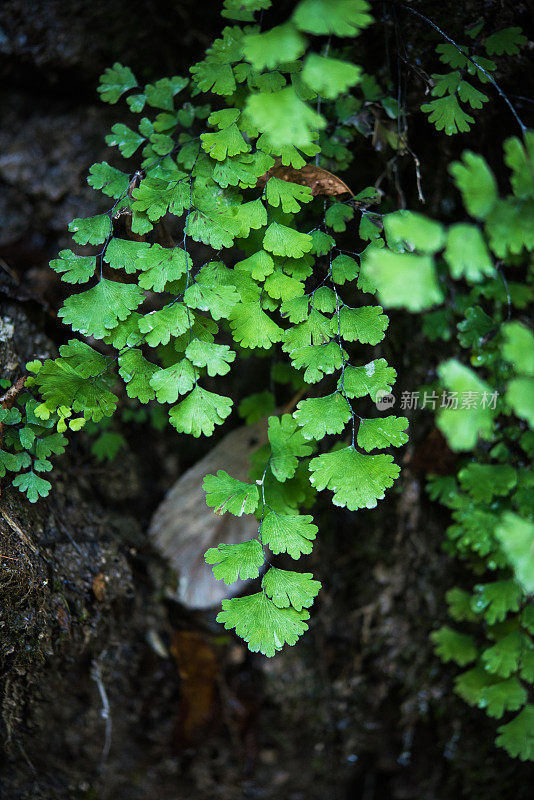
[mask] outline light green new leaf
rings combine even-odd
[[[482,281],[484,277],[495,277],[496,271],[480,230],[474,225],[459,223],[450,227],[447,237],[447,242],[444,256],[449,266],[452,277],[456,279],[465,277],[467,281],[475,283]]]
[[[235,628],[237,634],[245,641],[252,652],[260,652],[269,657],[274,656],[277,651],[281,650],[285,642],[293,646],[301,634],[307,630],[308,626],[305,621],[309,618],[309,612],[305,610],[298,612],[293,608],[277,608],[274,603],[262,592],[250,596],[234,599],[223,599],[222,604],[223,610],[217,616],[217,621],[224,624],[226,629]]]
[[[130,176],[111,166],[106,161],[93,164],[90,168],[87,183],[95,189],[99,189],[107,196],[117,199],[123,196],[127,191],[130,180]]]
[[[264,517],[261,533],[262,541],[275,555],[286,552],[296,561],[303,554],[311,554],[313,546],[312,542],[316,537],[318,529],[313,522],[313,517],[309,515],[289,514],[279,514],[270,510]]]
[[[189,69],[194,76],[194,81],[198,87],[203,92],[213,91],[213,93],[225,96],[232,95],[236,88],[236,84],[233,70],[229,64],[217,63],[214,59],[206,58]]]
[[[80,256],[75,254],[70,250],[63,250],[58,253],[58,257],[50,262],[50,266],[56,273],[60,274],[63,281],[73,284],[86,282],[93,276],[96,265],[96,256]]]
[[[479,437],[486,439],[490,437],[493,429],[493,415],[487,399],[491,394],[491,389],[486,383],[479,379],[472,370],[454,359],[450,359],[440,365],[438,372],[445,387],[452,393],[456,393],[458,400],[458,407],[443,408],[439,410],[437,421],[438,426],[447,439],[450,447],[456,451],[473,450]],[[475,400],[473,407],[462,407],[462,398],[471,398]]]
[[[167,282],[178,280],[192,265],[190,257],[181,247],[165,248],[156,243],[145,249],[139,249],[135,263],[136,268],[143,272],[139,277],[139,285],[144,289],[152,289],[157,292],[162,292]]]
[[[269,94],[265,93],[253,94],[248,97],[245,108],[248,115],[260,132],[267,135],[272,146],[276,150],[289,145],[300,148],[310,145],[316,140],[319,131],[327,125],[323,117],[300,100],[293,87],[287,87]]]
[[[270,469],[275,478],[282,483],[293,477],[298,465],[298,458],[310,455],[312,448],[305,440],[299,427],[290,414],[285,414],[280,418],[272,416],[268,422],[268,438],[271,446]]]
[[[112,104],[115,104],[125,92],[137,85],[136,79],[130,68],[119,63],[115,62],[113,66],[106,69],[100,79],[100,84],[97,89],[102,101]]]
[[[472,636],[460,633],[446,626],[444,626],[438,630],[431,633],[430,637],[434,644],[436,653],[444,662],[453,661],[460,666],[464,666],[477,658],[478,652],[474,640]]]
[[[329,375],[340,369],[343,363],[343,358],[347,359],[347,354],[341,349],[337,342],[332,341],[325,344],[301,347],[291,351],[290,355],[292,365],[297,369],[305,369],[304,376],[304,380],[308,383],[315,383],[321,380],[324,375]]]
[[[170,111],[174,109],[173,97],[189,84],[189,80],[179,76],[174,76],[170,78],[163,78],[152,84],[145,85],[146,102],[153,107]]]
[[[412,251],[417,250],[423,253],[433,254],[443,247],[445,240],[445,231],[443,225],[421,214],[402,210],[383,216],[383,223],[386,234],[388,246],[396,251]]]
[[[262,546],[257,539],[235,544],[220,544],[216,547],[208,549],[204,556],[207,564],[213,565],[213,574],[217,580],[223,580],[228,586],[240,579],[243,580],[257,578],[264,563],[264,555]]]
[[[236,216],[239,226],[238,236],[244,239],[248,238],[251,230],[257,230],[267,225],[268,219],[267,211],[260,198],[242,204],[238,207]]]
[[[382,392],[389,393],[396,379],[396,372],[394,368],[388,366],[385,359],[378,359],[359,367],[347,366],[344,373],[343,383],[343,387],[347,396],[351,398],[358,397],[365,397],[368,393],[374,402],[378,392]],[[341,388],[340,381],[337,388]]]
[[[483,220],[489,213],[498,197],[496,181],[484,158],[470,151],[465,151],[462,155],[462,161],[454,162],[450,167],[450,172],[454,179],[456,185],[462,194],[463,201],[466,209],[470,215]]]
[[[299,402],[293,415],[300,428],[305,439],[321,440],[325,435],[341,433],[347,422],[351,419],[352,413],[350,405],[340,392],[335,392],[325,397],[307,399]]]
[[[255,302],[241,302],[233,309],[230,320],[230,327],[235,342],[246,348],[269,348],[274,343],[282,340],[284,332],[263,310],[259,300]]]
[[[267,229],[263,241],[263,245],[264,249],[278,256],[286,256],[294,258],[299,258],[311,250],[312,244],[312,237],[308,234],[302,233],[279,223],[272,222]]]
[[[70,222],[68,228],[73,234],[73,239],[79,244],[84,245],[89,244],[94,245],[104,243],[112,232],[112,226],[110,218],[108,214],[102,214],[83,219],[76,218]]]
[[[374,449],[383,449],[391,446],[400,447],[408,441],[408,436],[406,432],[409,424],[407,418],[403,417],[387,416],[389,417],[370,419],[361,419],[357,435],[357,443],[360,447],[368,452]]]
[[[208,475],[204,478],[203,487],[206,494],[206,502],[208,506],[215,508],[215,513],[221,515],[228,512],[236,516],[254,513],[259,501],[258,485],[246,483],[232,477],[225,471],[219,470],[216,475]]]
[[[330,489],[334,494],[332,501],[334,505],[343,506],[351,510],[376,507],[378,500],[384,497],[385,490],[393,485],[394,480],[398,477],[400,469],[393,461],[392,456],[384,454],[368,455],[359,453],[350,445],[349,447],[321,455],[312,459],[310,463],[310,481],[317,490]]]
[[[534,333],[524,325],[518,322],[510,322],[503,325],[504,341],[502,352],[503,357],[512,364],[517,372],[529,376],[534,376]]]
[[[256,70],[273,69],[281,63],[295,61],[302,55],[306,48],[306,38],[289,22],[277,26],[266,32],[246,35],[243,40],[243,47],[245,58],[254,66]]]
[[[277,207],[281,205],[282,209],[285,213],[297,213],[300,209],[300,203],[308,203],[313,199],[312,190],[308,187],[297,184],[272,176],[267,179],[265,190],[267,202],[273,207]]]
[[[332,319],[332,331],[335,336],[338,332],[338,321],[339,323],[339,330],[343,339],[350,342],[357,341],[375,345],[383,339],[389,323],[388,317],[384,314],[381,306],[366,306],[359,308],[350,308],[344,305],[339,312],[339,321],[336,315]]]
[[[32,471],[24,473],[20,473],[13,478],[12,484],[22,493],[26,495],[30,503],[36,503],[40,497],[47,497],[52,487],[51,483],[37,475]]]
[[[522,586],[527,594],[534,594],[534,524],[530,521],[510,512],[505,512],[495,530],[495,534],[501,545],[514,571],[515,577]]]
[[[345,282],[354,280],[358,276],[359,270],[359,265],[354,259],[349,256],[344,254],[339,254],[332,262],[332,280],[339,285],[343,285]]]
[[[138,262],[142,253],[151,247],[148,243],[116,238],[114,237],[109,242],[106,248],[103,258],[105,262],[115,269],[124,269],[126,273],[131,274],[135,273],[140,267]]]
[[[263,250],[260,250],[247,258],[240,261],[235,264],[235,269],[244,271],[249,273],[254,280],[260,281],[264,281],[266,277],[274,271],[274,261],[272,256]]]
[[[529,704],[510,722],[499,727],[498,732],[499,734],[496,739],[496,744],[502,747],[514,758],[518,758],[523,761],[530,760],[534,760],[534,704]]]
[[[301,74],[303,79],[313,90],[326,99],[334,99],[339,95],[345,93],[352,86],[358,83],[361,77],[362,71],[360,67],[349,62],[322,56],[315,53],[310,53],[305,60],[304,68]]]
[[[193,388],[196,378],[196,371],[190,362],[186,359],[182,359],[181,361],[166,368],[157,370],[150,379],[150,386],[155,390],[157,401],[161,403],[175,403],[180,395],[186,394]]]
[[[380,301],[384,306],[393,308],[404,307],[411,311],[420,311],[442,302],[443,294],[438,284],[435,266],[431,256],[422,256],[406,253],[396,253],[370,245],[362,258],[362,274],[377,288]]]
[[[315,230],[311,233],[312,243],[311,252],[319,256],[325,255],[329,253],[335,245],[336,243],[334,238],[325,232],[319,230]]]
[[[291,606],[297,611],[311,606],[321,587],[321,583],[313,578],[312,573],[300,573],[271,567],[267,572],[263,581],[263,590],[278,608],[287,608]]]
[[[209,392],[197,385],[185,399],[171,409],[169,413],[170,422],[178,432],[190,434],[197,438],[201,435],[211,436],[216,425],[222,424],[231,412],[233,402],[230,398]]]
[[[369,13],[369,4],[364,0],[302,0],[298,4],[293,16],[294,23],[302,30],[317,35],[333,35],[341,37],[357,36],[363,28],[368,26],[373,20]]]
[[[126,384],[127,393],[129,397],[138,399],[142,403],[146,403],[155,398],[155,392],[150,383],[152,376],[158,371],[158,367],[144,358],[141,350],[134,348],[120,355],[118,359],[119,369],[119,373]]]
[[[137,133],[122,123],[115,123],[110,130],[113,132],[105,137],[106,144],[109,146],[117,146],[122,156],[126,158],[131,157],[141,144],[145,141],[146,137]]]
[[[208,375],[212,377],[216,375],[226,375],[230,370],[230,365],[235,359],[236,353],[229,348],[229,346],[206,342],[195,338],[186,349],[185,354],[192,364],[199,367],[206,367]]]
[[[217,132],[209,132],[201,134],[202,149],[212,157],[218,161],[222,161],[228,157],[232,157],[242,153],[246,153],[250,150],[250,146],[245,140],[237,125],[235,123]]]
[[[144,301],[144,296],[138,285],[117,283],[106,279],[101,279],[97,285],[87,291],[68,297],[57,314],[67,324],[84,335],[91,335],[96,338],[101,339],[122,320],[126,319],[132,310],[136,309]]]
[[[150,312],[142,317],[139,321],[139,329],[145,336],[146,343],[151,347],[156,347],[161,344],[168,344],[171,337],[179,336],[189,329],[192,323],[192,319],[186,307],[181,302],[174,302],[160,310]]]

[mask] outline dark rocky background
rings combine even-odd
[[[70,800],[85,799],[232,800],[242,798],[405,800],[531,798],[532,770],[493,748],[495,724],[451,693],[454,673],[434,658],[427,634],[445,618],[444,592],[463,574],[440,550],[448,516],[425,498],[423,470],[451,467],[450,455],[431,430],[431,417],[420,414],[414,421],[401,481],[375,512],[346,513],[323,504],[318,508],[321,535],[309,566],[325,584],[308,635],[271,661],[252,655],[214,624],[215,613],[191,613],[167,598],[168,568],[148,543],[146,531],[151,514],[179,473],[209,449],[135,424],[128,433],[128,451],[110,466],[96,463],[83,436],[75,437],[67,455],[58,460],[51,497],[32,508],[9,490],[1,496],[0,553],[18,561],[0,561],[0,727],[5,749],[0,761],[1,800]],[[100,73],[116,60],[130,65],[142,81],[187,71],[220,28],[219,3],[106,0],[4,0],[0,10],[0,359],[2,375],[16,380],[28,358],[54,353],[68,333],[56,321],[62,291],[46,264],[68,242],[67,222],[96,211],[99,198],[84,183],[89,165],[109,156],[102,138],[125,111],[100,105],[95,90]],[[502,138],[517,132],[507,110],[494,98],[472,135],[449,140],[434,135],[419,113],[410,118],[410,144],[421,160],[429,213],[442,213],[447,186],[446,163],[466,146],[483,151],[498,169]],[[462,4],[461,15],[457,3],[421,4],[421,9],[455,35],[481,14],[497,25],[521,24],[528,31],[532,5],[490,2]],[[412,388],[432,376],[416,321],[393,314],[389,360],[400,370],[399,388]],[[510,94],[534,97],[528,54],[505,62],[499,78]],[[409,16],[400,14],[409,54],[436,69],[433,38]],[[351,169],[349,184],[362,187],[375,180],[391,154],[373,153],[368,141]],[[359,59],[371,69],[384,69],[384,27],[358,42]],[[401,187],[412,208],[417,203],[412,162],[399,164]],[[422,88],[412,76],[409,86],[416,103]],[[394,175],[387,175],[385,188],[394,196]],[[278,3],[276,13],[283,15],[291,3]],[[526,119],[530,106],[517,100]]]

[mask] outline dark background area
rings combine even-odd
[[[128,430],[128,449],[113,464],[97,464],[84,437],[73,437],[67,456],[58,460],[51,497],[31,508],[13,491],[2,492],[1,554],[18,558],[17,566],[0,565],[0,729],[5,748],[0,765],[1,800],[93,798],[227,800],[240,798],[417,800],[530,798],[533,770],[493,747],[496,723],[464,704],[451,692],[456,671],[434,657],[428,635],[446,619],[445,591],[457,582],[473,580],[441,551],[448,513],[425,498],[424,471],[453,470],[455,461],[432,429],[432,415],[419,411],[411,418],[411,443],[403,450],[401,479],[375,511],[347,512],[332,508],[325,497],[317,507],[320,539],[307,565],[324,584],[307,636],[271,661],[252,654],[214,623],[215,613],[189,612],[168,598],[169,571],[145,534],[153,511],[179,474],[212,446],[137,425]],[[111,157],[103,141],[112,123],[129,119],[127,108],[102,106],[95,91],[100,73],[115,61],[130,65],[141,82],[187,72],[224,25],[216,2],[126,2],[122,0],[4,0],[0,10],[0,360],[3,378],[17,379],[30,357],[52,355],[69,334],[55,318],[63,290],[46,263],[69,244],[68,222],[99,210],[99,197],[84,183],[90,164]],[[374,15],[382,20],[354,43],[356,61],[385,80],[399,77],[408,107],[409,144],[420,160],[427,213],[449,220],[460,213],[446,167],[465,147],[483,152],[503,183],[502,140],[519,132],[510,113],[493,92],[471,134],[448,138],[435,132],[418,108],[426,97],[418,70],[441,71],[433,49],[439,38],[405,10],[375,2]],[[362,136],[345,180],[357,191],[386,173],[382,186],[393,203],[419,210],[413,160],[376,147]],[[440,354],[436,349],[430,362],[418,319],[394,313],[386,351],[375,347],[370,358],[384,355],[399,372],[398,393],[431,379]],[[483,16],[491,30],[519,24],[531,40],[532,3],[481,2],[412,4],[461,41],[463,28]],[[530,45],[520,57],[501,59],[497,78],[528,123],[532,105],[520,97],[533,97]],[[264,24],[284,18],[294,3],[278,3]],[[112,728],[108,742],[102,710],[108,703]],[[408,60],[398,66],[398,46]]]

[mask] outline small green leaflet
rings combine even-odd
[[[271,446],[270,469],[275,478],[282,483],[294,476],[298,463],[298,458],[310,455],[312,448],[305,440],[297,424],[290,414],[286,414],[279,418],[274,416],[269,418],[268,435],[269,442]]]
[[[318,491],[328,488],[334,493],[333,500],[334,505],[344,506],[351,510],[376,507],[378,500],[384,497],[385,489],[392,486],[400,471],[399,467],[393,463],[392,456],[383,454],[375,455],[366,455],[358,452],[350,445],[346,448],[321,455],[312,459],[310,463],[310,482]]]
[[[278,256],[286,256],[294,258],[299,258],[311,250],[312,244],[312,239],[310,235],[303,233],[297,231],[280,223],[272,222],[267,229],[263,241],[263,245],[264,249]]]
[[[492,583],[475,585],[472,603],[472,610],[479,614],[483,614],[487,622],[491,625],[504,620],[508,612],[515,612],[519,610],[519,605],[521,601],[522,593],[520,585],[515,580],[499,580]]]
[[[332,341],[325,344],[314,346],[308,346],[297,348],[291,352],[291,361],[293,366],[298,369],[305,368],[304,379],[307,383],[314,383],[320,381],[324,375],[328,375],[333,373],[342,367],[344,357],[348,355],[341,349],[337,342]]]
[[[434,253],[442,248],[445,240],[445,229],[441,224],[422,215],[417,213],[402,210],[384,216],[383,220],[388,246],[397,252],[418,250],[423,253]]]
[[[306,58],[302,74],[302,78],[313,90],[326,99],[334,99],[339,95],[345,93],[350,87],[355,85],[360,79],[362,72],[361,68],[349,62],[322,56],[311,52]]]
[[[452,407],[440,409],[437,421],[438,426],[447,439],[450,447],[456,451],[470,450],[474,448],[478,437],[487,438],[491,435],[494,425],[492,412],[489,407],[489,399],[484,408],[482,397],[490,398],[491,390],[489,386],[478,378],[476,374],[470,369],[453,358],[439,365],[439,374],[446,388],[455,393],[461,398],[464,392],[472,396],[474,392],[480,400],[474,407],[462,408],[459,402],[457,408]]]
[[[49,493],[52,487],[51,483],[35,474],[33,470],[25,473],[20,473],[13,478],[12,484],[23,493],[25,493],[29,502],[33,503],[37,502],[40,497],[46,497]]]
[[[503,358],[512,363],[516,371],[525,375],[534,376],[534,333],[524,325],[518,322],[510,322],[503,325],[504,341],[502,352]]]
[[[220,515],[229,512],[236,516],[253,513],[257,507],[259,499],[258,487],[254,484],[246,483],[232,477],[225,471],[219,470],[216,475],[208,475],[204,478],[203,487],[206,494],[206,502],[208,506],[215,507],[215,513]]]
[[[523,761],[530,760],[534,760],[534,704],[528,704],[512,721],[506,724],[502,725],[498,728],[499,735],[496,740],[496,744],[506,749],[510,755]]]
[[[35,379],[40,388],[47,407],[51,412],[62,406],[72,408],[74,412],[82,412],[85,418],[97,422],[104,416],[111,416],[115,410],[118,401],[116,396],[110,391],[104,379],[95,377],[90,379],[82,372],[78,372],[70,366],[66,360],[59,358],[53,361],[49,360],[45,361]]]
[[[244,139],[237,125],[235,123],[226,128],[217,132],[201,133],[202,149],[217,161],[222,161],[228,157],[232,157],[240,154],[249,152],[250,147]]]
[[[61,279],[68,283],[85,283],[93,276],[96,266],[96,256],[80,256],[75,254],[70,250],[63,250],[59,252],[58,257],[50,262],[50,267],[57,273],[61,275]]]
[[[245,35],[243,42],[244,56],[257,70],[272,69],[284,62],[290,62],[299,58],[306,49],[306,38],[289,22],[277,26],[263,33]]]
[[[282,210],[286,213],[297,213],[301,208],[300,204],[309,202],[314,198],[310,188],[271,176],[267,180],[265,189],[267,202],[274,207],[279,207],[281,204]]]
[[[458,479],[462,487],[466,491],[476,500],[485,504],[489,504],[494,496],[506,496],[517,483],[517,472],[508,464],[488,464],[470,463],[458,471]]]
[[[189,84],[189,80],[178,76],[174,76],[171,78],[163,78],[152,84],[145,86],[146,102],[151,106],[169,111],[174,109],[173,97]]]
[[[90,168],[87,183],[95,189],[100,189],[107,196],[117,199],[123,196],[127,191],[130,179],[130,176],[111,166],[106,161],[93,164]]]
[[[230,349],[227,345],[220,345],[213,343],[205,342],[195,338],[186,349],[185,354],[192,364],[198,367],[206,367],[208,375],[212,377],[216,375],[226,375],[230,370],[230,365],[235,359],[236,353]]]
[[[106,248],[103,258],[105,262],[115,269],[124,269],[126,273],[133,274],[139,269],[138,260],[142,252],[151,247],[148,243],[116,238],[114,237],[109,242]]]
[[[495,534],[514,570],[515,577],[524,588],[526,594],[534,594],[534,524],[530,521],[510,512],[505,512],[499,524],[495,530]]]
[[[150,382],[158,367],[144,358],[141,350],[133,348],[122,354],[118,357],[119,373],[125,382],[128,396],[132,398],[138,398],[141,403],[146,403],[155,398],[155,392]]]
[[[298,612],[293,607],[285,608],[278,608],[263,592],[236,599],[226,599],[222,601],[223,610],[217,616],[217,621],[224,624],[226,629],[235,628],[237,634],[246,641],[251,652],[260,652],[270,658],[287,643],[291,645],[295,644],[300,635],[309,628],[305,621],[309,618],[309,612],[304,609]]]
[[[180,395],[186,394],[193,388],[197,376],[194,367],[187,359],[183,359],[177,363],[164,369],[159,369],[154,372],[150,379],[150,386],[155,390],[157,402],[164,403],[175,403]]]
[[[333,35],[341,37],[357,36],[363,28],[368,26],[373,20],[369,13],[369,4],[364,0],[301,0],[297,6],[292,18],[299,29],[317,35]]]
[[[142,302],[144,298],[142,291],[137,285],[118,283],[102,278],[96,286],[84,292],[69,296],[58,313],[65,323],[70,325],[75,331],[101,339],[121,320],[125,320],[131,311],[136,309]]]
[[[287,608],[291,606],[297,611],[311,606],[321,587],[321,583],[313,578],[312,573],[300,573],[271,567],[265,575],[263,583],[263,590],[278,608]]]
[[[138,323],[140,332],[145,334],[145,341],[151,347],[156,347],[161,344],[168,344],[171,338],[182,334],[190,328],[191,324],[190,316],[186,307],[181,302],[174,302],[160,310],[150,312],[141,318]]]
[[[181,247],[165,248],[156,243],[144,249],[138,249],[135,265],[142,273],[139,277],[139,285],[144,289],[152,289],[157,292],[163,292],[166,283],[180,278],[192,264],[190,257]]]
[[[454,162],[450,167],[450,172],[454,179],[457,187],[461,192],[465,207],[470,215],[483,220],[493,207],[497,199],[497,187],[495,179],[484,158],[470,151],[464,151],[461,162]]]
[[[344,254],[339,254],[332,262],[332,280],[337,284],[342,285],[347,281],[352,281],[358,276],[359,266],[357,262],[349,256]]]
[[[209,392],[197,385],[185,399],[171,409],[169,413],[170,422],[179,433],[188,433],[197,438],[201,435],[211,436],[217,424],[221,424],[231,412],[233,402],[230,398]]]
[[[68,227],[73,234],[74,240],[79,244],[84,245],[88,244],[95,245],[103,243],[112,233],[112,225],[109,215],[105,214],[99,215],[84,219],[75,218]]]
[[[429,121],[433,123],[438,131],[444,130],[446,135],[453,135],[459,132],[468,132],[475,120],[461,108],[455,95],[448,95],[443,97],[437,98],[421,106],[422,111],[429,114]]]
[[[254,94],[248,97],[245,108],[248,115],[259,130],[268,137],[274,148],[290,145],[301,148],[312,144],[317,137],[318,131],[326,126],[326,122],[323,117],[300,100],[293,87],[287,87],[275,92]]]
[[[230,325],[234,341],[245,348],[268,348],[274,343],[282,340],[284,331],[263,311],[259,300],[255,302],[241,302],[233,309],[230,320]]]
[[[115,123],[110,130],[113,132],[105,137],[106,144],[110,146],[117,146],[121,154],[124,158],[128,158],[133,155],[140,145],[145,141],[145,137],[140,135],[122,123]]]
[[[484,650],[481,655],[481,660],[485,668],[488,672],[505,678],[509,677],[512,673],[517,671],[523,647],[522,635],[518,631],[514,631],[498,640],[496,644]]]
[[[453,278],[457,279],[464,277],[470,282],[481,282],[485,276],[494,277],[496,272],[482,234],[476,226],[463,223],[459,223],[450,227],[447,236],[447,242],[444,257],[448,264]]]
[[[354,215],[354,208],[348,205],[337,202],[328,207],[325,214],[325,219],[326,225],[334,230],[334,232],[344,232],[347,226],[347,222],[353,219]],[[348,258],[352,261],[351,257],[337,256],[336,260],[340,258]],[[334,281],[339,283],[341,281],[337,281],[333,278]]]
[[[113,66],[106,69],[101,77],[99,86],[97,90],[100,95],[101,100],[111,104],[115,104],[125,92],[133,88],[137,85],[136,79],[130,68],[121,64],[117,61]]]
[[[357,435],[357,443],[360,447],[368,452],[375,449],[383,449],[392,446],[398,447],[404,444],[408,441],[408,436],[406,432],[408,427],[408,419],[404,417],[389,416],[384,418],[368,419],[361,419],[360,422]]]
[[[339,320],[336,315],[332,319],[332,332],[335,336],[339,330],[343,339],[350,342],[357,341],[375,345],[383,339],[389,323],[388,317],[384,314],[381,306],[366,306],[358,308],[350,308],[344,305],[339,312]]]
[[[362,274],[376,286],[380,302],[385,306],[394,308],[403,307],[411,311],[420,311],[442,302],[443,294],[438,284],[435,266],[431,257],[426,255],[422,256],[409,253],[396,253],[370,245],[362,258]]]
[[[313,545],[318,529],[310,515],[288,514],[279,514],[273,511],[269,511],[264,518],[261,531],[262,542],[275,554],[286,552],[296,561],[302,554],[308,554],[312,552]]]
[[[249,541],[237,544],[220,544],[215,548],[210,548],[205,554],[205,559],[207,564],[213,565],[213,573],[216,579],[223,580],[228,586],[238,580],[252,579],[257,577],[264,563],[264,554],[260,543],[256,538]]]
[[[446,626],[444,626],[438,630],[433,632],[430,637],[434,644],[436,653],[443,661],[447,662],[452,660],[460,666],[464,666],[477,658],[478,652],[474,640],[472,636],[460,633]]]
[[[326,434],[336,434],[342,432],[346,424],[352,418],[352,411],[350,405],[340,392],[335,392],[325,397],[307,399],[299,402],[293,416],[296,421],[301,428],[302,435],[307,439],[321,440]]]

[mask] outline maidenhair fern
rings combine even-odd
[[[439,657],[468,669],[456,678],[455,690],[468,704],[480,707],[492,718],[503,719],[495,742],[514,757],[534,761],[534,706],[528,700],[534,678],[534,470],[534,336],[527,310],[532,307],[534,293],[532,263],[534,220],[534,133],[527,131],[523,141],[514,137],[505,142],[505,161],[511,172],[512,193],[500,198],[495,178],[484,158],[468,151],[450,169],[466,208],[475,220],[446,227],[422,216],[401,212],[383,218],[389,250],[372,249],[366,260],[364,274],[377,283],[379,299],[386,305],[422,310],[443,302],[447,267],[451,278],[464,284],[457,284],[454,306],[427,313],[424,330],[432,338],[450,339],[455,322],[459,346],[465,353],[442,363],[438,368],[439,380],[435,385],[437,423],[452,449],[466,456],[456,476],[430,476],[430,496],[452,509],[453,524],[447,530],[446,551],[460,558],[475,574],[474,586],[452,588],[447,594],[450,614],[457,626],[445,626],[431,634]],[[414,294],[406,288],[414,279],[416,264],[421,281]]]
[[[69,409],[92,425],[110,417],[118,406],[114,385],[120,376],[128,396],[144,405],[154,400],[169,406],[168,419],[178,433],[210,436],[230,415],[235,400],[216,391],[216,384],[247,351],[279,352],[272,379],[297,381],[301,398],[293,412],[268,417],[268,442],[253,458],[251,482],[239,481],[221,470],[205,479],[207,502],[219,514],[256,514],[259,536],[248,542],[211,548],[205,556],[216,576],[230,585],[238,579],[262,577],[259,593],[224,601],[218,619],[245,639],[250,649],[271,656],[286,643],[293,644],[308,627],[309,609],[321,586],[311,575],[271,566],[268,554],[288,553],[295,560],[311,551],[317,529],[310,515],[299,513],[322,488],[332,492],[334,504],[352,509],[374,508],[400,472],[391,454],[375,453],[406,442],[406,418],[365,419],[358,415],[354,400],[390,389],[396,373],[383,359],[351,363],[352,342],[376,346],[383,338],[389,321],[372,299],[353,308],[356,287],[369,292],[366,281],[358,282],[359,263],[338,247],[335,237],[377,197],[367,188],[351,204],[348,186],[321,166],[319,131],[338,130],[336,100],[362,80],[362,71],[318,37],[353,37],[371,22],[365,0],[302,0],[288,21],[266,32],[253,25],[227,27],[192,70],[191,80],[176,76],[141,87],[130,69],[117,63],[105,72],[99,91],[104,102],[117,103],[124,94],[132,114],[143,115],[131,126],[116,123],[106,141],[126,158],[136,157],[135,167],[123,171],[105,162],[93,165],[87,182],[110,199],[109,211],[74,221],[68,227],[78,248],[61,251],[50,267],[77,289],[65,300],[58,317],[92,344],[74,338],[60,348],[59,358],[43,362],[34,378],[44,401],[34,411],[43,422]],[[274,411],[274,397],[267,393],[243,398],[239,412],[250,422]],[[267,2],[226,3],[225,15],[248,23]],[[123,443],[119,433],[105,429],[95,444],[97,457],[104,458]],[[338,169],[349,162],[347,149],[328,150],[326,165]],[[342,437],[334,447],[318,445],[329,434]]]

